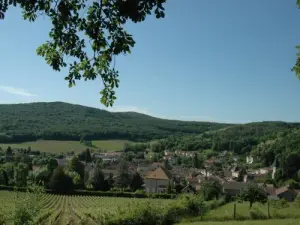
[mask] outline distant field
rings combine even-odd
[[[255,220],[241,221],[229,221],[211,222],[207,222],[191,223],[181,223],[177,225],[300,225],[300,220],[287,219],[281,220],[261,220],[253,221]]]
[[[118,150],[122,150],[124,146],[125,143],[132,143],[132,142],[124,140],[99,140],[94,140],[96,141],[92,141],[93,145],[97,146],[97,148],[99,148],[103,150],[111,151]]]
[[[32,142],[27,142],[15,144],[0,144],[0,147],[5,149],[9,146],[13,148],[27,148],[30,146],[32,150],[38,150],[42,152],[57,153],[64,153],[68,152],[73,151],[76,153],[78,153],[82,151],[87,148],[86,146],[82,144],[78,141],[47,141],[42,140],[38,141]],[[93,145],[94,145],[103,150],[109,151],[113,151],[122,150],[124,143],[129,143],[129,141],[123,140],[104,140],[98,141],[92,141]]]

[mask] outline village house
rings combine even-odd
[[[168,160],[170,163],[172,161],[173,163],[174,159],[174,156],[170,155],[167,155],[163,156],[164,161],[165,160]]]
[[[118,170],[110,169],[102,169],[102,171],[105,177],[107,177],[111,175],[114,177],[118,176],[119,175],[119,171]]]
[[[255,172],[257,173],[255,174],[262,174],[263,175],[273,172],[273,168],[271,167],[267,167],[263,168],[261,168]]]
[[[108,163],[120,161],[119,160],[122,153],[120,152],[110,152],[108,153],[94,153],[93,156],[95,158],[100,158],[104,161],[102,162],[108,162]]]
[[[148,171],[153,171],[160,167],[164,167],[164,163],[160,162],[154,162],[149,166]]]
[[[238,178],[240,174],[240,172],[238,166],[235,165],[231,170],[231,177],[234,178]]]
[[[276,200],[283,199],[284,199],[290,202],[294,201],[294,200],[297,196],[297,191],[290,189],[287,186],[283,187],[277,188],[270,186],[268,187],[265,188],[265,189],[268,195],[268,199]]]
[[[40,171],[41,167],[42,166],[33,165],[32,168],[33,171],[36,172]]]
[[[164,156],[168,156],[173,155],[173,153],[169,151],[165,150],[164,152]]]
[[[249,164],[253,164],[254,160],[255,159],[251,156],[247,156],[246,159],[246,163]]]
[[[153,171],[149,171],[144,180],[146,192],[151,193],[161,193],[166,192],[167,188],[171,181],[171,174],[166,169],[162,167],[158,167],[157,169]]]
[[[193,185],[188,184],[190,185],[188,185],[181,190],[181,193],[188,194],[195,194],[196,192],[196,191],[194,187],[191,186]]]
[[[230,170],[223,170],[223,172],[224,178],[229,179],[233,178],[232,177],[232,171]]]
[[[206,176],[204,177],[208,177],[212,176],[212,173],[210,172],[206,169],[201,169],[200,172],[200,174]]]
[[[205,168],[209,168],[211,166],[216,163],[216,158],[214,157],[210,159],[204,161],[204,166]]]
[[[195,190],[199,190],[198,191],[200,190],[200,185],[201,181],[202,181],[200,177],[196,176],[198,177],[194,177],[188,176],[190,177],[186,177],[186,180],[189,185]],[[204,177],[203,180],[205,179]]]
[[[149,168],[151,164],[138,164],[137,168],[137,172],[143,177],[148,173],[149,169]]]
[[[120,158],[122,154],[122,152],[108,152],[103,154],[105,155],[103,156],[109,157]]]
[[[193,152],[186,151],[176,150],[175,153],[177,156],[190,157],[190,158],[194,157],[195,153]]]
[[[68,160],[64,159],[56,159],[58,166],[64,167],[67,166],[68,162]]]
[[[223,193],[233,197],[237,196],[242,190],[244,188],[248,185],[248,183],[242,182],[229,181],[229,182],[227,181],[222,184]]]

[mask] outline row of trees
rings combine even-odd
[[[143,183],[142,179],[138,173],[134,174],[129,173],[127,160],[126,153],[119,164],[118,176],[113,177],[113,174],[106,175],[101,171],[108,165],[100,159],[92,157],[91,151],[88,148],[77,155],[72,157],[71,160],[67,161],[64,155],[46,154],[45,153],[32,155],[30,148],[26,149],[19,149],[13,150],[10,146],[6,150],[2,149],[0,151],[0,185],[4,185],[24,187],[32,183],[42,185],[46,188],[52,189],[58,192],[67,192],[76,189],[86,189],[106,191],[112,188],[129,188],[134,191],[140,188]],[[63,162],[68,162],[67,165],[63,165],[59,166],[57,158],[61,158]]]
[[[48,188],[60,193],[64,193],[72,191],[74,189],[83,189],[107,191],[113,188],[129,188],[133,191],[141,188],[143,184],[143,180],[138,173],[130,174],[128,170],[128,163],[124,159],[120,161],[118,176],[114,178],[112,174],[107,175],[106,177],[102,171],[103,165],[101,161],[94,163],[89,163],[87,167],[80,159],[82,156],[84,160],[89,161],[87,155],[89,155],[89,151],[85,151],[84,153],[72,158],[65,167],[59,166],[56,159],[50,157],[44,158],[42,162],[46,165],[41,165],[39,170],[35,171],[32,171],[32,162],[29,157],[29,162],[8,162],[0,166],[0,185],[4,185],[24,187],[32,183],[42,185],[46,188]]]

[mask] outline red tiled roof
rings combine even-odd
[[[152,171],[146,174],[145,179],[155,179],[164,180],[168,180],[170,179],[170,175],[169,174],[166,170],[161,167],[159,167],[154,171]]]
[[[277,189],[276,190],[276,194],[278,195],[285,192],[289,190],[287,187],[282,187]]]

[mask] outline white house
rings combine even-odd
[[[254,160],[252,156],[247,156],[246,159],[246,163],[249,164],[253,164]]]
[[[154,171],[149,171],[147,175],[145,177],[145,186],[146,192],[155,193],[161,193],[166,192],[168,186],[171,180],[171,176],[167,170],[161,167],[159,167]]]

